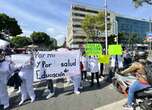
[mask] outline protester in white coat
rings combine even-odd
[[[14,66],[12,62],[8,61],[5,60],[5,54],[3,50],[0,50],[0,105],[3,105],[5,110],[6,109],[9,107],[9,98],[7,88],[7,84],[8,80],[11,75],[11,72],[12,74],[14,70]]]
[[[74,71],[74,69],[70,71],[69,75],[74,85],[74,93],[76,94],[80,94],[79,88],[80,89],[81,78],[81,74],[80,69],[75,69]]]
[[[80,89],[81,78],[80,71],[74,71],[73,72],[77,72],[77,73],[75,76],[71,76],[72,81],[74,85],[74,93],[76,94],[80,94],[79,88]],[[72,72],[70,73],[72,74]]]
[[[91,88],[94,84],[94,75],[96,74],[97,85],[100,86],[99,79],[99,70],[98,61],[97,57],[91,57],[89,61],[90,65],[91,77],[91,86],[90,84]]]
[[[23,64],[19,73],[19,77],[20,76],[22,80],[21,89],[21,100],[19,104],[19,105],[23,104],[24,101],[30,97],[31,101],[31,103],[35,101],[35,95],[33,87],[32,83],[33,85],[33,61],[31,57],[31,60],[24,65]]]

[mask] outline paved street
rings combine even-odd
[[[117,92],[112,85],[113,84],[106,83],[101,81],[101,85],[102,85],[99,89],[95,84],[94,87],[89,87],[89,83],[87,81],[85,84],[86,87],[82,90],[80,95],[73,94],[72,89],[73,91],[72,86],[68,87],[67,87],[63,89],[64,86],[62,82],[58,82],[56,85],[56,95],[48,100],[45,99],[45,96],[42,95],[45,88],[43,87],[45,86],[39,87],[36,91],[37,97],[37,101],[31,104],[30,101],[25,102],[25,104],[20,107],[18,107],[16,106],[19,101],[19,96],[16,96],[11,98],[11,102],[12,110],[95,110],[93,109],[102,110],[106,110],[101,107],[121,100],[124,99],[124,96]],[[117,110],[115,109],[113,108],[113,110]],[[118,109],[118,106],[117,107]]]

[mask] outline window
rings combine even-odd
[[[84,8],[78,7],[73,7],[74,10],[77,10],[87,12],[96,13],[100,13],[96,10],[92,10]]]
[[[72,13],[72,16],[78,16],[85,17],[85,15],[80,13]]]
[[[107,16],[110,16],[110,13],[107,13]]]
[[[81,25],[76,24],[74,25],[72,26],[74,27],[81,28]]]
[[[77,19],[73,18],[73,22],[81,22],[82,20],[81,19]]]

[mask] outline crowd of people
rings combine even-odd
[[[22,105],[26,99],[30,98],[32,103],[35,101],[36,95],[33,88],[33,73],[34,61],[32,56],[30,60],[30,61],[23,65],[19,67],[16,67],[14,63],[10,60],[6,60],[5,55],[5,51],[4,51],[0,49],[0,97],[0,106],[6,109],[9,107],[9,97],[7,89],[7,86],[12,76],[16,76],[17,81],[17,85],[15,85],[15,88],[19,89],[20,87],[21,95],[21,100],[19,104],[20,105]],[[99,80],[99,78],[106,76],[103,72],[104,68],[104,64],[102,63],[98,63],[98,59],[97,56],[91,56],[87,57],[83,55],[86,53],[83,53],[81,57],[80,64],[80,70],[77,75],[73,77],[67,76],[66,78],[69,83],[72,82],[74,86],[74,93],[76,94],[80,94],[80,91],[83,87],[82,81],[86,81],[91,80],[90,83],[90,87],[94,86],[94,77],[96,77],[97,87],[101,87]],[[134,71],[136,71],[138,79],[142,79],[144,80],[139,80],[133,84],[129,90],[128,100],[127,107],[130,107],[133,101],[133,96],[134,92],[138,90],[149,86],[147,82],[145,80],[143,75],[144,74],[143,70],[144,66],[140,63],[136,63],[128,69],[121,72],[122,74]],[[121,56],[111,56],[110,65],[110,69],[112,72],[112,74],[116,71],[116,68],[119,68],[128,67],[131,62],[132,62],[128,53],[126,52]],[[53,81],[52,79],[48,79],[47,82],[49,93],[46,97],[46,99],[47,99],[51,98],[54,94],[55,90],[54,91]],[[108,81],[109,77],[110,79],[115,75],[108,74],[108,77],[104,78]],[[91,74],[91,76],[88,75],[89,71]],[[14,72],[19,71],[16,73]],[[143,77],[139,77],[142,76],[143,76]]]

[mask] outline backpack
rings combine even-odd
[[[152,85],[152,62],[148,61],[145,65],[145,72],[147,80],[150,85]]]

